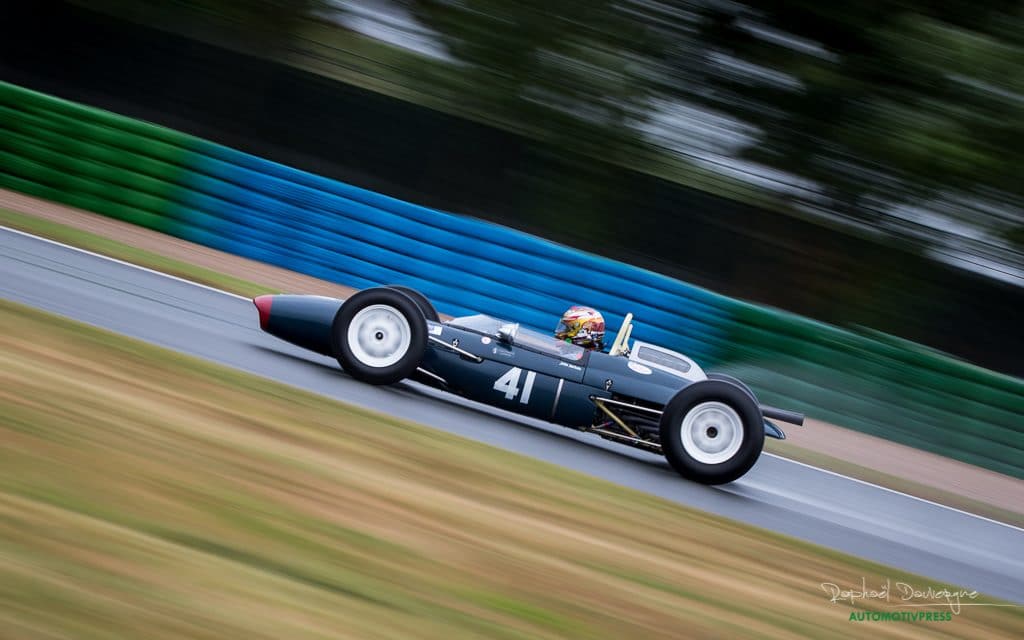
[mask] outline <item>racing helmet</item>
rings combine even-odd
[[[555,331],[555,339],[568,341],[588,349],[602,349],[605,332],[605,322],[602,315],[593,308],[577,305],[569,308],[563,315]]]

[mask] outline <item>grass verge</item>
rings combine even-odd
[[[69,226],[0,208],[0,225],[19,230],[145,267],[187,279],[241,295],[251,297],[265,293],[278,293],[269,287],[130,246],[121,242]]]
[[[0,302],[0,406],[0,626],[14,637],[135,638],[510,638],[847,637],[924,637],[942,633],[970,638],[1022,637],[1024,610],[973,606],[946,622],[850,622],[850,611],[903,611],[877,600],[832,605],[820,585],[825,581],[849,586],[901,580],[923,586],[931,581],[677,505],[558,467],[363,410],[11,303]]]

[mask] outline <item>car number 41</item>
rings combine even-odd
[[[520,392],[519,383],[522,371],[519,367],[514,367],[497,379],[493,385],[493,389],[503,393],[506,400],[514,400]],[[522,404],[528,404],[536,375],[535,371],[528,371],[526,375],[519,402]]]

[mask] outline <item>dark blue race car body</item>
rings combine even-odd
[[[609,352],[592,351],[490,316],[477,315],[442,321],[424,296],[403,287],[369,289],[344,300],[314,296],[261,296],[255,300],[262,330],[311,351],[337,358],[343,369],[358,379],[373,384],[390,384],[406,377],[499,408],[595,434],[620,443],[664,454],[679,473],[693,480],[711,484],[731,481],[746,472],[759,456],[765,435],[784,439],[784,434],[768,417],[801,424],[801,415],[760,405],[749,388],[729,376],[707,374],[687,356],[639,340],[630,345],[631,317],[627,318]]]

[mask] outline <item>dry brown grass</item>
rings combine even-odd
[[[479,638],[880,637],[1023,637],[1024,613],[1020,609],[973,607],[946,623],[849,622],[850,606],[829,604],[819,583],[877,583],[884,576],[927,585],[930,581],[677,505],[577,473],[352,407],[11,304],[0,305],[0,636],[22,638]],[[896,610],[873,602],[856,609]]]

